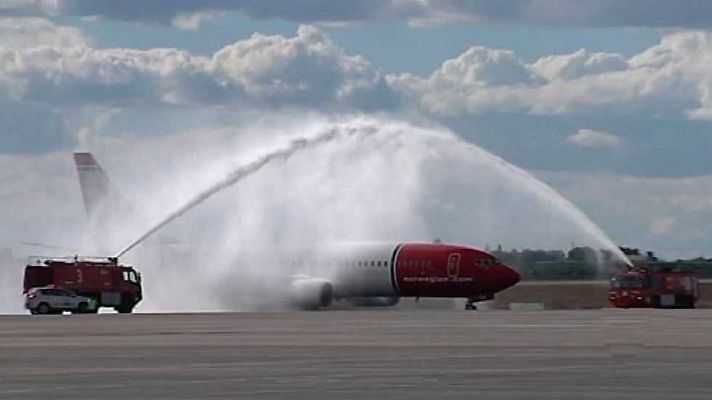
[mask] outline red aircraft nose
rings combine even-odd
[[[501,291],[514,285],[520,281],[520,276],[518,272],[512,268],[504,264],[500,264],[496,266],[497,270],[497,284],[501,287],[499,287],[498,291]]]

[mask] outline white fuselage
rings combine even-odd
[[[295,256],[294,271],[297,276],[306,276],[324,278],[333,283],[336,297],[385,296],[398,296],[392,278],[394,257],[399,245],[394,243],[346,243],[326,246],[318,251],[314,252],[301,252]]]

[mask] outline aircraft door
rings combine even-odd
[[[447,278],[450,280],[456,279],[459,275],[460,267],[461,253],[449,253],[447,260],[447,265],[446,270]]]

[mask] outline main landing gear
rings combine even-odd
[[[471,310],[475,311],[477,310],[477,306],[475,302],[471,299],[468,299],[465,305],[465,310]]]

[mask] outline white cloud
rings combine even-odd
[[[509,51],[506,57],[491,58],[473,57],[472,53],[485,53],[489,51],[474,48],[451,60],[447,61],[427,78],[408,74],[388,76],[389,83],[424,109],[436,114],[449,115],[475,114],[494,111],[550,115],[584,113],[633,114],[643,112],[649,115],[686,115],[691,118],[706,118],[712,114],[712,70],[706,67],[712,60],[712,34],[707,32],[677,32],[664,37],[660,43],[626,60],[618,54],[592,53],[583,50],[567,55],[546,56],[528,65]],[[492,66],[492,73],[478,74],[483,64]],[[459,67],[450,68],[453,63]],[[511,71],[529,71],[517,73]]]
[[[126,49],[97,50],[84,46],[76,46],[67,48],[40,46],[23,49],[0,48],[0,93],[18,101],[29,101],[44,102],[56,105],[73,104],[144,102],[159,101],[173,92],[190,89],[190,80],[197,81],[205,71],[206,60],[201,57],[194,57],[186,52],[168,49],[155,49],[146,51]]]
[[[0,46],[0,95],[18,101],[34,101],[52,104],[99,104],[121,106],[140,104],[224,104],[325,106],[334,108],[389,109],[395,105],[397,96],[414,106],[436,115],[465,115],[496,111],[539,115],[617,113],[676,114],[701,119],[712,115],[712,71],[704,67],[712,62],[712,34],[703,32],[677,32],[664,37],[660,43],[627,60],[619,54],[596,53],[580,50],[571,54],[546,56],[527,64],[512,51],[474,47],[444,63],[427,78],[406,73],[382,77],[363,57],[348,54],[319,29],[302,25],[294,37],[256,35],[224,47],[211,56],[200,56],[176,49],[95,49],[87,45],[78,31],[52,25],[42,20],[31,20],[41,37],[52,36],[57,40],[41,39],[49,45]],[[22,29],[16,24],[7,23],[6,31],[27,39],[32,29]]]
[[[562,79],[574,79],[588,75],[625,70],[628,66],[627,60],[622,56],[618,54],[602,53],[590,53],[584,49],[580,49],[574,53],[566,55],[560,55],[546,56],[539,59],[531,65],[531,69],[543,77],[549,80]]]
[[[294,102],[305,105],[339,103],[358,105],[362,96],[379,89],[380,76],[372,70],[368,62],[360,56],[349,56],[319,29],[309,26],[301,26],[294,38],[256,34],[249,39],[227,46],[214,54],[210,64],[211,71],[220,85],[240,89],[247,97],[272,103],[287,103]]]
[[[295,37],[267,36],[259,34],[225,47],[210,57],[197,56],[185,51],[173,49],[153,49],[149,50],[115,49],[98,50],[87,46],[62,47],[42,46],[23,48],[0,47],[0,94],[19,101],[27,100],[57,104],[140,104],[151,103],[174,104],[220,104],[246,102],[252,104],[284,104],[350,106],[366,105],[379,99],[370,97],[381,94],[385,88],[381,78],[362,57],[347,54],[315,27],[301,26]]]
[[[434,78],[442,83],[448,83],[472,85],[502,85],[522,83],[530,80],[530,75],[525,66],[515,55],[512,51],[486,48],[482,47],[472,47],[456,58],[444,62],[440,70],[436,71]]]
[[[15,48],[19,49],[42,45],[43,46],[58,47],[81,46],[87,45],[87,41],[79,30],[75,28],[63,26],[59,26],[45,19],[37,18],[6,18],[0,17],[0,48]]]
[[[187,30],[197,30],[204,24],[220,17],[225,13],[211,10],[207,10],[205,11],[200,11],[192,13],[187,13],[179,14],[172,19],[172,25],[178,29]]]
[[[443,62],[440,68],[432,73],[428,78],[422,78],[411,74],[391,75],[387,77],[388,83],[407,97],[418,99],[426,107],[437,113],[452,114],[489,109],[493,106],[509,107],[502,102],[507,92],[521,88],[532,82],[532,76],[524,63],[511,51],[478,47],[472,47],[456,58]],[[489,97],[498,94],[499,98]]]
[[[19,79],[15,72],[27,67],[23,62],[35,62],[26,57],[18,59],[16,55],[34,49],[57,49],[57,51],[64,51],[71,48],[88,46],[88,42],[79,30],[69,27],[59,26],[45,19],[44,18],[0,18],[0,121],[0,154],[9,153],[38,153],[71,146],[75,141],[65,127],[63,115],[50,103],[43,101],[17,101],[17,95],[30,86],[33,79]],[[37,6],[43,6],[38,1]]]
[[[566,141],[571,144],[582,147],[593,148],[610,148],[614,149],[619,147],[623,144],[621,138],[616,135],[607,132],[587,129],[580,129],[574,134],[567,137]]]
[[[348,54],[319,29],[303,25],[293,37],[257,34],[227,46],[206,57],[175,49],[97,49],[90,47],[78,31],[35,19],[28,20],[41,38],[52,36],[56,40],[42,39],[43,44],[31,44],[32,31],[6,19],[5,30],[28,42],[25,46],[0,46],[0,98],[10,102],[38,104],[55,109],[85,107],[126,108],[150,106],[172,107],[191,106],[213,107],[234,106],[258,107],[293,106],[333,110],[394,110],[431,117],[469,116],[487,113],[606,116],[611,115],[684,116],[700,119],[712,114],[712,70],[705,67],[712,63],[712,34],[704,32],[677,32],[664,37],[660,43],[628,59],[618,54],[596,53],[580,50],[571,54],[545,56],[531,63],[524,62],[513,51],[475,47],[444,63],[428,77],[406,74],[383,76],[361,56]],[[581,135],[591,143],[590,132]],[[605,145],[615,147],[609,137]]]
[[[85,115],[80,109],[125,109],[129,108],[201,106],[205,108],[231,106],[260,107],[289,106],[337,110],[388,110],[395,106],[396,98],[380,74],[362,57],[348,54],[319,29],[311,26],[301,26],[294,37],[256,35],[224,47],[210,56],[199,56],[186,51],[161,48],[142,50],[120,48],[110,49],[96,49],[89,46],[78,31],[53,25],[45,20],[31,19],[31,28],[24,27],[18,20],[6,19],[5,30],[13,35],[13,42],[20,42],[19,38],[26,38],[24,46],[7,46],[0,44],[0,99],[16,108],[58,111],[68,116]],[[0,152],[11,152],[27,148],[21,142],[30,138],[28,125],[11,134],[12,142],[7,139],[0,141]],[[69,121],[73,125],[91,123],[84,118],[81,122]],[[6,122],[0,133],[13,125]],[[35,29],[37,42],[32,39]],[[53,41],[43,36],[54,36]],[[47,118],[37,115],[40,121]]]

